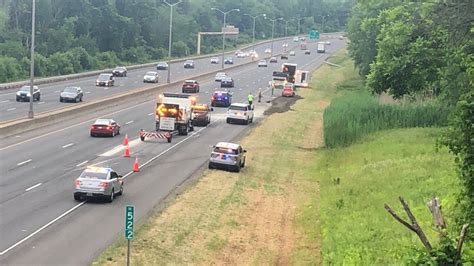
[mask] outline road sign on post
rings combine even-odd
[[[127,205],[125,211],[125,237],[127,240],[127,266],[131,265],[130,264],[130,240],[133,239],[134,233],[134,229],[133,231],[134,225],[134,206]]]
[[[319,31],[313,30],[311,32],[310,30],[309,37],[311,39],[319,39],[320,37],[320,35]]]

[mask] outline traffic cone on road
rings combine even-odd
[[[124,155],[122,156],[126,157],[130,157],[130,149],[128,144],[127,144],[124,151]]]
[[[133,166],[133,172],[138,172],[140,171],[139,169],[138,158],[137,156]]]
[[[123,145],[128,145],[129,144],[128,135],[126,134],[123,141]]]

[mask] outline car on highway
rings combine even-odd
[[[120,126],[117,122],[112,119],[98,119],[91,125],[90,130],[90,135],[91,137],[100,136],[109,136],[113,137],[120,134]]]
[[[310,55],[311,53],[311,51],[309,50],[305,50],[304,54],[306,55]]]
[[[221,82],[219,81],[221,81],[223,77],[227,76],[228,75],[224,72],[217,72],[215,76],[215,81]]]
[[[294,97],[295,95],[295,91],[294,84],[292,83],[286,83],[283,88],[282,91],[282,96],[287,97]]]
[[[253,110],[253,109],[249,104],[245,103],[233,103],[228,107],[226,122],[229,123],[235,123],[233,122],[248,124],[253,122],[254,115]]]
[[[289,55],[291,56],[295,56],[296,55],[295,51],[290,51]]]
[[[182,93],[197,93],[200,91],[200,87],[198,81],[194,80],[185,80],[182,86]]]
[[[325,44],[327,45],[331,45],[331,42],[330,41],[326,41]]]
[[[293,42],[298,42],[299,40],[299,38],[298,37],[294,37],[293,40]]]
[[[154,71],[150,71],[146,72],[143,78],[143,82],[146,83],[158,83],[159,81],[159,79],[158,72]]]
[[[306,37],[300,37],[299,40],[302,41],[306,41]]]
[[[114,81],[115,83],[114,77],[112,74],[108,74],[104,73],[102,74],[100,74],[98,78],[96,80],[96,86],[114,86]]]
[[[259,59],[258,66],[259,67],[267,67],[268,65],[267,66],[267,61],[264,59],[260,60]]]
[[[16,93],[16,100],[17,102],[22,101],[30,101],[30,95],[31,97],[30,90],[30,86],[22,86]],[[37,86],[33,86],[33,101],[40,101],[41,97],[41,93],[39,88]]]
[[[236,54],[237,58],[243,58],[247,56],[245,52],[240,52]]]
[[[277,63],[278,62],[277,57],[271,57],[269,61],[271,63]]]
[[[77,201],[81,201],[88,198],[99,198],[107,200],[108,202],[112,202],[116,196],[123,194],[123,188],[124,184],[123,177],[111,168],[107,167],[87,167],[80,175],[75,181],[74,198]]]
[[[231,77],[227,76],[226,76],[222,78],[221,81],[220,87],[222,88],[223,87],[234,87],[234,81]]]
[[[112,75],[116,77],[126,77],[127,75],[127,69],[124,67],[115,67],[112,72]]]
[[[75,102],[82,102],[84,93],[83,94],[83,90],[79,87],[67,87],[61,91],[60,94],[59,101],[62,102],[66,102],[70,101]]]
[[[210,124],[211,120],[211,113],[213,110],[213,108],[208,106],[207,104],[197,104],[192,107],[192,109],[194,116],[192,123],[195,126],[206,126]]]
[[[168,70],[168,66],[169,67],[167,62],[158,62],[156,66],[156,69],[159,70]]]
[[[228,91],[215,91],[212,96],[211,99],[211,106],[215,107],[220,106],[227,107],[231,105],[232,101],[232,94]]]
[[[266,48],[268,49],[265,49],[264,53],[267,54],[271,54],[271,52],[272,52],[270,48]]]
[[[284,42],[286,43],[283,43],[282,47],[287,48],[288,47],[288,43]]]
[[[241,168],[245,167],[246,154],[247,152],[241,145],[233,143],[225,142],[220,142],[214,145],[210,157],[208,165],[209,169],[223,169],[232,170],[236,172],[240,172]]]
[[[187,69],[193,69],[195,68],[195,64],[194,60],[186,60],[184,63],[184,68]]]
[[[219,64],[220,61],[218,57],[213,57],[210,59],[210,63],[213,64]]]
[[[282,53],[280,58],[282,59],[280,60],[287,59],[288,59],[288,53]]]
[[[233,58],[231,57],[227,57],[226,59],[225,57],[224,64],[234,64]]]

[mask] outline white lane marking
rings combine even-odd
[[[32,186],[24,190],[26,191],[26,192],[31,190],[35,188],[40,186],[41,184],[42,186],[42,183],[38,183],[38,184]]]
[[[18,109],[16,108],[11,108],[7,109],[7,111],[12,111]]]
[[[70,143],[68,144],[67,144],[61,147],[64,148],[62,149],[67,148],[74,145],[74,143]]]
[[[84,93],[86,94],[90,94],[92,92],[88,91],[86,92]]]
[[[149,116],[153,115],[153,113],[148,113],[147,116]]]
[[[21,138],[21,135],[16,135],[15,138]]]
[[[23,165],[32,161],[32,159],[28,159],[28,160],[18,163],[17,166],[19,166]]]
[[[97,156],[104,157],[110,157],[120,153],[125,149],[125,146],[121,144]],[[129,142],[129,148],[132,148],[142,141],[138,138],[130,141]],[[97,164],[99,164],[98,162]]]
[[[10,101],[8,100],[4,100],[0,102],[1,103],[5,103]]]
[[[104,90],[108,90],[109,88],[110,87],[105,87]]]
[[[60,91],[61,90],[56,90],[55,93],[59,93]]]
[[[46,102],[39,102],[36,104],[41,105],[39,104],[44,104]]]
[[[6,249],[4,251],[0,252],[0,256],[4,255],[5,254],[14,248],[26,241],[40,232],[51,225],[57,221],[61,219],[78,208],[86,203],[85,201],[80,203],[79,203],[70,209],[51,221],[38,229],[19,241],[14,244]]]
[[[78,167],[79,167],[87,163],[89,161],[87,160],[85,161],[80,163],[75,166]]]
[[[134,122],[133,120],[126,122],[125,125],[128,125]]]

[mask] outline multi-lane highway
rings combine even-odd
[[[127,77],[115,77],[115,86],[109,87],[96,87],[95,83],[97,76],[83,78],[67,81],[57,82],[49,84],[39,85],[41,92],[41,101],[34,101],[34,111],[38,113],[52,110],[81,103],[63,103],[59,102],[59,94],[66,86],[78,86],[82,88],[85,93],[84,98],[84,102],[86,102],[133,90],[145,86],[157,86],[154,84],[143,84],[143,75],[148,71],[155,71],[157,70],[152,67],[129,70]],[[29,102],[16,102],[15,96],[17,89],[10,89],[5,91],[0,91],[0,122],[19,118],[26,117],[29,109]],[[185,69],[182,61],[170,64],[171,72],[171,81],[181,80],[189,77],[196,76],[213,71],[217,71],[221,69],[221,64],[210,64],[210,57],[195,59],[196,69]],[[270,43],[259,44],[252,48],[256,50],[260,56],[268,56],[263,52],[266,48],[270,47]],[[241,58],[237,58],[232,52],[227,55],[232,56],[234,60],[234,66],[252,61],[249,57]],[[167,70],[159,70],[160,80],[159,84],[166,83],[167,75]],[[281,48],[285,40],[279,40],[274,43],[275,48]],[[292,46],[291,39],[286,41]],[[226,69],[233,65],[225,65]],[[282,49],[275,49],[276,52]]]
[[[1,159],[0,204],[0,264],[83,265],[88,263],[115,239],[120,236],[123,229],[124,205],[135,204],[138,219],[142,218],[179,185],[201,169],[208,159],[210,147],[218,141],[228,141],[239,138],[250,126],[225,124],[225,108],[215,108],[210,126],[202,128],[198,127],[190,136],[176,136],[170,144],[163,141],[153,141],[141,142],[136,136],[140,129],[152,129],[154,125],[154,114],[155,100],[143,100],[118,106],[96,113],[92,111],[79,117],[71,117],[69,121],[40,133],[22,132],[2,143],[0,150]],[[112,203],[92,202],[77,203],[72,196],[74,179],[89,165],[110,166],[125,176],[125,192]],[[265,88],[271,78],[272,71],[280,69],[281,60],[276,64],[271,64],[266,68],[258,68],[256,63],[226,72],[235,79],[233,102],[245,102],[247,93],[251,92],[255,95],[259,87]],[[291,56],[287,62],[297,63],[300,69],[310,70],[322,64],[324,59],[344,45],[344,41],[334,38],[324,54],[316,54],[316,44],[310,42],[308,46],[312,51],[311,55],[305,55],[302,51],[296,50],[296,56]],[[112,117],[122,125],[121,135],[114,138],[91,138],[88,133],[89,126],[96,117]],[[200,102],[209,103],[211,94],[218,85],[212,78],[200,80],[201,85]],[[142,74],[147,70],[130,72],[127,84],[136,84],[127,89],[141,86]],[[125,133],[129,135],[132,158],[123,158],[122,137]],[[195,72],[205,68],[218,70],[219,66],[212,66],[208,60],[197,61]],[[270,106],[267,102],[256,106],[257,121],[263,118],[263,111]],[[93,78],[76,83],[87,89],[104,90],[93,86]],[[140,173],[131,173],[134,157],[139,159],[142,168]],[[51,84],[51,99],[58,96],[54,92],[64,84]],[[196,73],[179,69],[183,78]],[[275,54],[282,51],[281,44],[275,46]],[[270,91],[265,91],[264,98],[271,99]],[[79,84],[91,82],[92,86]],[[118,86],[110,90],[126,88]],[[181,88],[172,88],[177,92]]]

